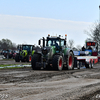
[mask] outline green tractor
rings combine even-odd
[[[60,34],[57,38],[57,36],[51,36],[51,38],[49,34],[48,36],[45,40],[44,36],[42,40],[41,38],[39,41],[39,45],[41,45],[41,40],[43,41],[43,46],[41,48],[41,52],[34,52],[34,55],[32,56],[31,65],[33,70],[38,69],[44,68],[45,69],[50,69],[57,70],[68,69],[68,70],[70,69],[74,69],[74,55],[72,50],[68,48],[67,49],[66,43],[67,35],[65,35],[65,38],[61,38]]]
[[[20,52],[16,54],[15,59],[16,62],[21,62],[19,61],[24,62],[30,62],[31,60],[32,52],[34,51],[32,51],[34,47],[34,45],[18,45],[18,47],[17,47],[19,51]]]

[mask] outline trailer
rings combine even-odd
[[[75,56],[74,59],[74,66],[78,68],[79,70],[81,66],[82,67],[85,66],[87,68],[93,68],[94,64],[96,64],[98,61],[98,57],[96,56]]]
[[[98,53],[98,43],[95,41],[87,41],[86,44],[86,48],[82,51],[73,51],[74,53],[74,67],[78,67],[76,68],[81,69],[79,68],[84,66],[87,68],[93,68],[93,65],[97,63],[99,58]]]

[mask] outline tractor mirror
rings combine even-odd
[[[66,46],[66,41],[64,41],[64,45]]]
[[[40,45],[41,44],[41,40],[39,40],[38,45]]]

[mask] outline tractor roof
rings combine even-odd
[[[31,45],[24,44],[24,45],[21,46],[33,46],[35,45]]]
[[[35,45],[25,44],[19,44],[19,46],[33,46]]]
[[[50,35],[49,33],[47,39],[57,39],[66,40],[67,38],[67,34],[65,34],[65,38],[62,37],[64,36],[58,35],[60,36],[55,35],[57,36],[50,36]]]
[[[54,36],[50,36],[52,37],[47,37],[47,39],[60,39],[64,40],[65,39],[60,37]]]

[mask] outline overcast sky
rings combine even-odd
[[[67,35],[68,40],[72,39],[75,43],[75,47],[76,45],[80,45],[83,46],[84,43],[86,38],[88,37],[85,33],[84,31],[87,30],[88,32],[93,25],[93,24],[99,20],[99,10],[100,0],[0,0],[0,40],[4,38],[6,39],[10,39],[13,42],[17,44],[25,43],[30,44],[37,44],[39,39],[44,36],[45,38],[48,34],[53,35],[61,35],[64,37],[66,33]]]

